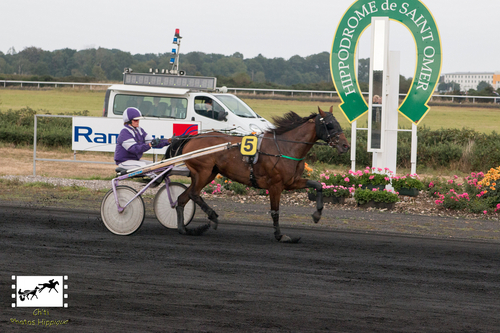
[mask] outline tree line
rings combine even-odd
[[[64,78],[68,81],[82,81],[86,82],[105,81],[121,81],[124,68],[131,68],[136,72],[148,72],[150,68],[157,69],[171,69],[170,60],[173,56],[169,53],[157,54],[133,54],[116,49],[96,48],[77,51],[69,48],[52,51],[46,51],[36,47],[28,47],[19,52],[12,48],[6,53],[0,52],[0,76],[10,78],[15,75],[18,79],[34,79],[38,81],[49,81]],[[235,87],[270,88],[278,89],[283,88],[333,91],[334,87],[330,74],[329,52],[324,52],[304,57],[296,55],[287,60],[283,58],[266,58],[260,54],[253,58],[244,58],[243,54],[238,52],[228,56],[220,54],[206,54],[202,52],[191,52],[181,55],[179,68],[185,71],[187,75],[214,76],[218,78],[218,84]],[[359,59],[359,81],[362,91],[368,91],[369,59]],[[401,76],[401,92],[406,93],[410,87],[412,79]]]

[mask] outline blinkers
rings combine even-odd
[[[343,132],[338,122],[335,118],[331,112],[325,112],[325,116],[323,118],[319,113],[316,117],[315,122],[315,127],[317,137],[332,146],[332,147],[338,145],[339,137]]]

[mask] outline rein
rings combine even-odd
[[[295,143],[313,145],[328,145],[327,143],[317,142],[311,143],[313,142],[309,142],[290,140],[289,140],[277,138],[274,140],[285,142]],[[214,135],[210,136],[205,136],[202,134],[194,136],[195,135],[193,135],[187,138],[180,138],[177,140],[189,140],[196,137],[197,138],[210,138],[215,137],[222,138],[226,138],[226,136],[218,136]],[[242,137],[245,135],[234,135],[232,136],[238,137]],[[264,138],[262,139],[274,139],[272,138],[262,137]]]
[[[301,161],[305,158],[302,158],[300,159],[288,156],[282,154],[279,146],[277,140],[276,136],[276,132],[274,131],[273,130],[273,135],[274,141],[278,150],[279,154],[277,157],[281,157],[292,160],[297,161]],[[276,166],[276,165],[278,162],[274,165]],[[260,153],[262,153],[261,151]]]

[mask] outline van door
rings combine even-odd
[[[221,130],[226,129],[227,125],[227,113],[223,106],[208,96],[196,96],[194,100],[194,110],[196,115],[195,118],[196,121],[202,121],[204,129],[210,129]]]

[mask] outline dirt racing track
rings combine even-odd
[[[116,236],[109,232],[100,220],[98,211],[81,211],[13,205],[0,205],[0,227],[1,299],[0,332],[38,331],[44,325],[30,325],[21,323],[37,320],[68,321],[50,329],[54,331],[89,332],[427,332],[500,332],[500,274],[499,243],[377,233],[352,232],[312,225],[311,220],[283,226],[283,231],[294,236],[303,236],[300,244],[280,244],[273,239],[271,220],[266,213],[267,205],[246,210],[248,206],[232,203],[232,207],[225,207],[223,201],[213,204],[222,217],[219,229],[198,237],[183,236],[159,224],[152,216],[148,216],[139,231],[130,236]],[[68,275],[68,308],[48,308],[49,315],[34,315],[34,308],[12,308],[12,275]],[[304,208],[283,207],[281,212],[292,220],[304,212]],[[204,216],[198,212],[192,224],[205,222]]]

